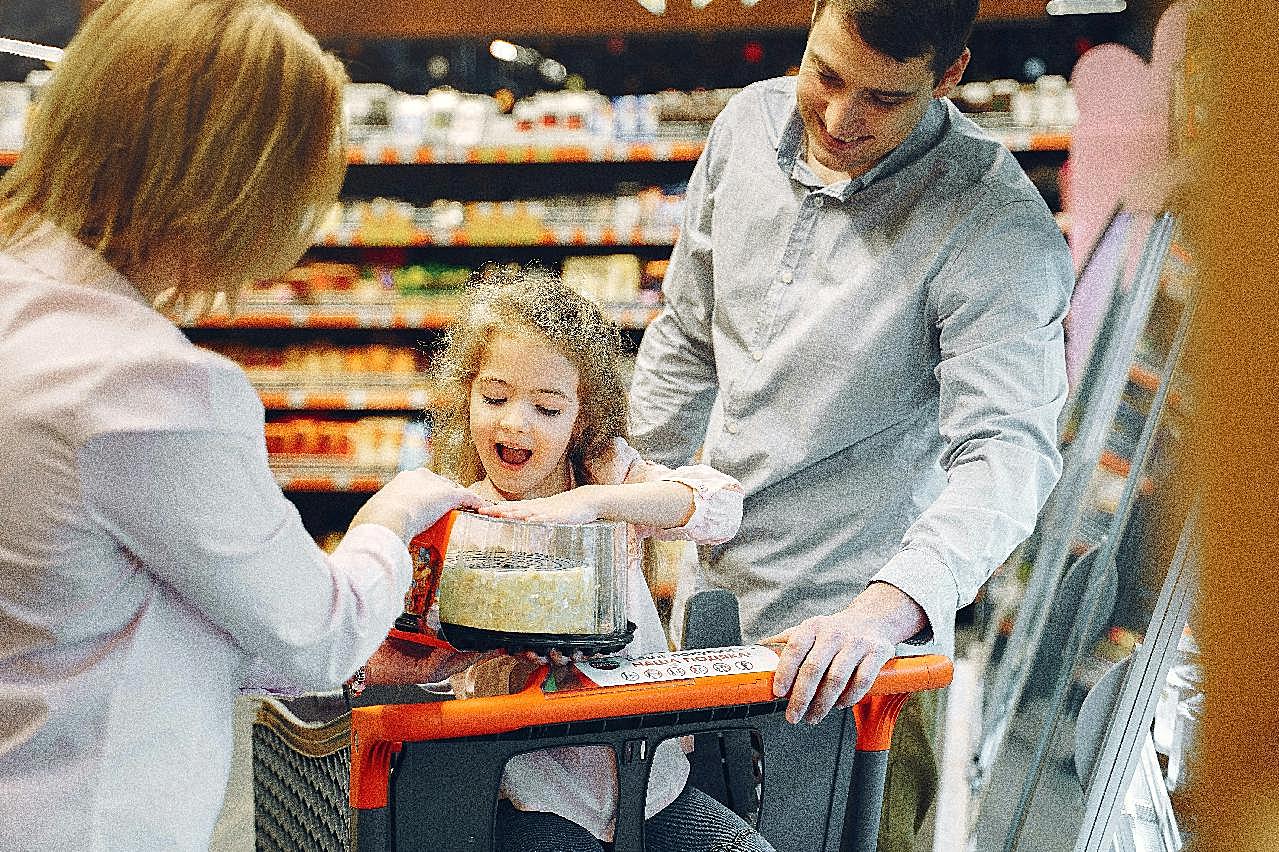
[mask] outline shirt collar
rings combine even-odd
[[[846,200],[853,194],[916,161],[932,148],[943,129],[948,116],[946,100],[934,98],[914,130],[898,146],[863,175],[856,179],[831,185],[832,193]],[[784,174],[809,186],[818,187],[822,185],[801,157],[805,142],[803,123],[796,107],[778,139],[777,150],[778,164]]]
[[[15,238],[4,248],[4,252],[34,270],[55,280],[101,290],[133,300],[152,308],[152,304],[135,285],[122,275],[99,254],[50,221],[39,218],[28,227],[22,227]]]

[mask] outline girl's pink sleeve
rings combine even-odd
[[[624,439],[616,438],[611,453],[605,455],[600,464],[591,466],[590,472],[595,482],[630,483],[669,481],[682,483],[693,491],[694,511],[682,526],[663,530],[639,527],[638,534],[665,540],[688,540],[700,545],[714,545],[727,541],[735,535],[741,523],[744,494],[743,488],[735,478],[702,464],[683,466],[673,469],[645,460]]]

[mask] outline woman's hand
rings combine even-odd
[[[444,477],[425,469],[420,468],[399,473],[386,485],[369,499],[353,518],[351,527],[362,523],[375,523],[389,528],[407,542],[420,532],[433,524],[449,510],[457,508],[477,509],[488,504],[484,498]]]
[[[600,507],[596,498],[600,486],[585,485],[553,496],[516,501],[501,502],[482,507],[477,512],[489,516],[544,523],[563,523],[572,524],[587,523],[601,519]]]
[[[501,652],[464,652],[449,648],[439,648],[432,646],[414,646],[414,653],[407,653],[390,640],[386,640],[374,653],[365,665],[365,685],[411,684],[430,683],[441,681],[478,663],[498,656]],[[420,647],[422,653],[416,653]]]

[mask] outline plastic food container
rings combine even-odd
[[[489,517],[465,512],[452,512],[409,544],[414,563],[414,579],[395,635],[402,639],[404,632],[428,633],[433,626],[449,645],[462,650],[504,649],[511,651],[610,653],[622,649],[631,640],[635,627],[626,618],[627,524],[620,522],[597,522],[580,525],[533,523]],[[433,622],[438,603],[438,628]]]

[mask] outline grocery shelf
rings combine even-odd
[[[699,157],[704,146],[704,140],[659,140],[643,142],[593,142],[577,144],[514,144],[413,146],[353,145],[348,148],[348,164],[353,165],[424,165],[578,163],[601,162],[693,162]],[[1070,131],[1049,131],[1024,128],[986,128],[988,132],[1012,151],[1067,151],[1070,144]],[[0,151],[0,167],[11,166],[17,161],[18,151]]]
[[[371,493],[381,488],[393,478],[396,472],[394,468],[345,467],[340,465],[294,465],[277,463],[273,460],[270,467],[282,490],[300,492],[328,492]]]
[[[1107,449],[1102,452],[1097,466],[1113,475],[1119,480],[1127,479],[1131,469],[1131,461]],[[1155,491],[1155,484],[1152,478],[1148,476],[1143,476],[1140,481],[1139,488],[1139,493],[1144,496],[1150,496]]]
[[[1027,128],[984,128],[989,133],[1011,151],[1015,152],[1044,151],[1057,151],[1064,152],[1069,150],[1072,134],[1067,130],[1038,130]]]
[[[1157,373],[1149,368],[1139,363],[1135,363],[1130,367],[1129,376],[1129,382],[1151,393],[1155,393],[1159,387],[1161,379]],[[1174,410],[1181,410],[1183,406],[1183,400],[1181,392],[1174,388],[1170,388],[1167,403]]]
[[[226,314],[208,315],[185,327],[202,329],[221,328],[252,329],[287,328],[347,329],[443,329],[456,318],[456,304],[397,304],[273,305],[257,305],[249,303],[233,317]],[[658,315],[660,309],[655,306],[637,304],[611,306],[606,309],[620,327],[628,329],[642,329]]]
[[[370,144],[349,146],[348,151],[348,164],[411,165],[504,163],[514,164],[612,162],[691,162],[699,158],[705,140],[655,140],[642,142],[585,142],[574,144],[551,144],[527,143],[474,145],[400,146]]]
[[[367,235],[356,232],[328,233],[315,242],[321,247],[413,247],[436,246],[468,247],[472,246],[505,247],[561,246],[568,247],[613,246],[652,246],[673,247],[678,236],[678,228],[637,228],[624,232],[603,224],[564,227],[549,227],[532,230],[513,228],[509,230],[478,231],[465,229],[437,230],[418,228],[385,236]]]
[[[258,393],[264,407],[269,410],[392,410],[419,411],[425,409],[429,400],[428,392],[424,389],[348,388],[268,387],[257,386]]]

